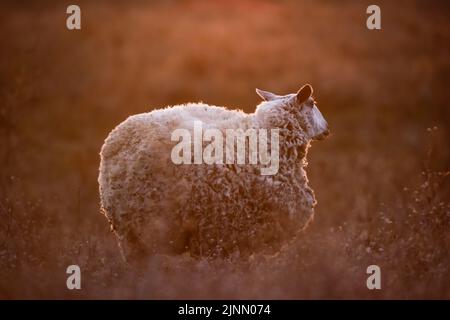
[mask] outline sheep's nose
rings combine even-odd
[[[326,129],[323,133],[322,132],[323,136],[325,136],[325,137],[329,135],[330,133],[329,129]]]

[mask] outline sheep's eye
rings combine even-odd
[[[310,101],[305,102],[305,105],[310,108],[313,108],[315,102],[312,100],[308,100]]]

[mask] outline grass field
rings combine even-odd
[[[366,27],[368,1],[244,1],[78,1],[82,14],[82,31],[70,31],[65,28],[66,4],[62,2],[2,3],[0,13],[1,60],[0,73],[0,298],[307,298],[400,298],[450,298],[450,152],[450,101],[448,91],[450,80],[450,7],[446,1],[377,1],[382,11],[382,30],[369,31]],[[199,101],[253,112],[259,100],[254,87],[283,94],[294,92],[304,83],[312,83],[321,110],[331,127],[332,136],[323,142],[314,144],[308,155],[308,175],[318,201],[314,223],[292,246],[272,260],[259,257],[238,265],[223,261],[191,261],[190,257],[156,258],[146,272],[136,273],[123,263],[106,219],[100,214],[97,178],[100,148],[109,131],[129,115],[188,101]],[[66,287],[66,266],[78,264],[82,271],[82,290],[69,291]],[[382,290],[368,290],[366,268],[374,263],[382,269]]]

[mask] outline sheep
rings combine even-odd
[[[140,261],[156,254],[172,256],[186,254],[194,258],[231,258],[244,259],[256,254],[275,254],[305,228],[313,218],[316,201],[313,190],[309,187],[305,169],[307,151],[312,140],[323,140],[329,133],[328,125],[316,105],[312,95],[314,89],[307,83],[295,94],[279,95],[257,89],[257,93],[263,100],[252,114],[201,103],[190,103],[130,116],[108,135],[100,151],[99,185],[101,208],[117,238],[122,255],[127,262]],[[227,129],[277,129],[279,134],[279,161],[276,174],[261,175],[261,164],[175,164],[170,157],[176,144],[171,138],[174,130],[181,128],[193,131],[194,123],[200,123],[205,127],[218,129],[225,134]]]

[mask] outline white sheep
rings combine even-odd
[[[194,257],[247,257],[254,253],[275,253],[305,227],[313,216],[316,202],[313,191],[309,188],[305,171],[307,151],[311,140],[320,140],[328,135],[328,125],[313,101],[311,85],[305,85],[297,93],[281,96],[255,89],[264,101],[257,106],[254,114],[199,103],[179,105],[131,116],[113,130],[106,139],[100,153],[101,157],[99,181],[102,210],[116,235],[123,255],[127,261],[138,261],[153,254],[175,254],[188,253]],[[194,123],[200,123],[205,127],[218,129],[225,134],[227,129],[279,129],[279,161],[277,173],[272,175],[261,175],[261,164],[175,164],[170,156],[177,142],[172,141],[174,130],[181,128],[193,131]]]

